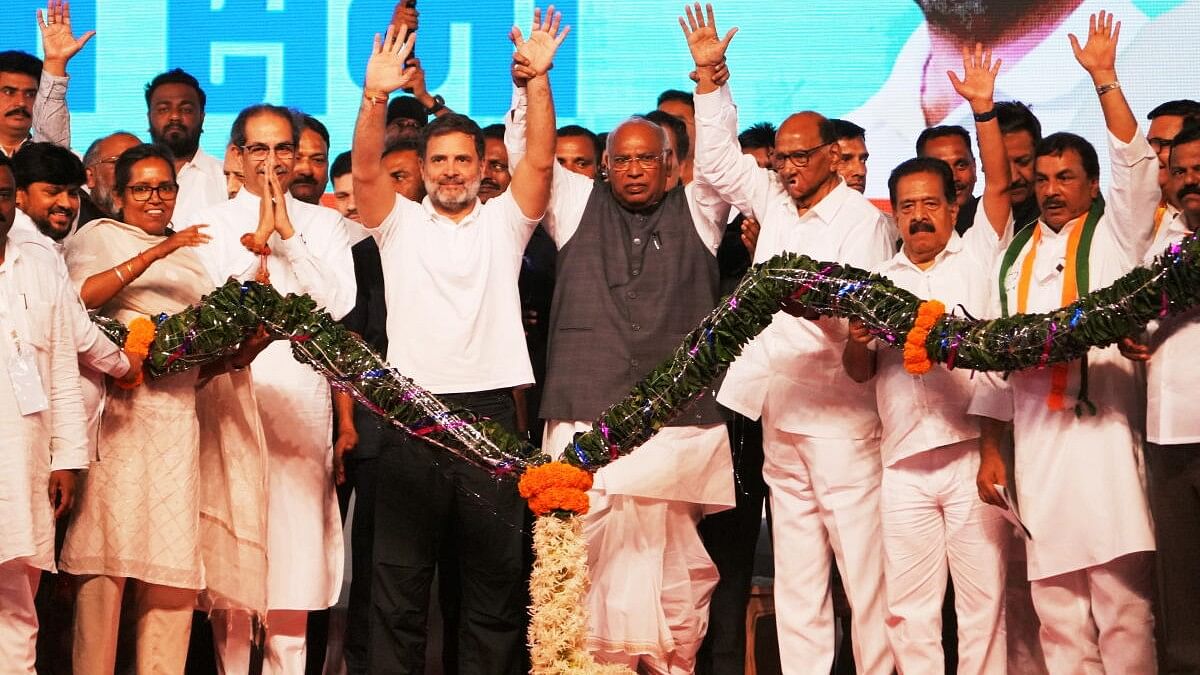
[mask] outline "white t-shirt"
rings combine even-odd
[[[538,221],[525,216],[508,191],[483,204],[477,201],[474,210],[459,223],[438,214],[427,196],[421,204],[397,195],[393,209],[380,226],[370,231],[378,243],[383,267],[387,310],[388,363],[434,394],[475,392],[531,384],[534,380],[523,331],[518,280],[524,249]]]

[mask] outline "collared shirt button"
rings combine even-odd
[[[631,290],[627,292],[627,297],[630,299],[636,299],[638,296],[637,292]]]
[[[640,324],[636,323],[632,323],[634,324],[631,324],[631,329],[636,332],[641,330],[640,329]]]
[[[630,273],[634,276],[639,276],[641,271],[640,268],[634,268]]]
[[[633,245],[637,246],[641,246],[642,241],[640,237],[634,237],[632,241]]]

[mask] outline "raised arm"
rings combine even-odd
[[[1152,218],[1162,195],[1157,182],[1157,157],[1138,129],[1138,123],[1122,91],[1116,73],[1115,62],[1121,23],[1113,21],[1113,16],[1102,11],[1090,18],[1087,43],[1081,47],[1075,35],[1069,36],[1076,59],[1090,75],[1095,85],[1109,134],[1110,184],[1105,211],[1112,226],[1110,231],[1129,268],[1139,264],[1153,240]]]
[[[66,101],[68,77],[66,69],[68,61],[83,48],[96,32],[88,31],[77,39],[72,33],[69,3],[64,1],[49,0],[45,16],[40,9],[35,13],[42,38],[44,59],[42,75],[32,112],[34,136],[34,141],[45,141],[69,148],[71,143],[70,116]]]
[[[697,1],[693,6],[685,6],[687,21],[680,17],[679,21],[685,35],[695,66],[696,94],[704,94],[716,91],[719,87],[715,77],[717,69],[725,62],[727,49],[738,28],[734,27],[727,32],[724,38],[720,38],[716,28],[714,12],[710,3],[705,5],[706,17],[701,15],[700,5]]]
[[[549,201],[553,168],[555,164],[556,120],[548,73],[553,64],[554,55],[570,31],[569,25],[560,29],[561,15],[551,7],[547,11],[544,22],[540,8],[535,8],[532,27],[528,39],[524,39],[519,29],[514,28],[510,35],[517,52],[524,60],[531,75],[525,85],[527,99],[525,145],[525,154],[516,165],[510,187],[515,202],[527,218],[542,219]]]
[[[948,75],[954,88],[970,105],[976,121],[976,132],[985,180],[982,198],[982,205],[989,222],[998,239],[1004,238],[1012,212],[1008,191],[1011,183],[1010,168],[994,104],[994,84],[1002,63],[998,57],[993,63],[991,50],[986,50],[978,42],[973,53],[964,47],[962,51],[964,74],[962,80],[951,70]]]
[[[412,50],[415,35],[409,34],[406,39],[407,28],[391,26],[382,40],[376,33],[372,54],[367,65],[363,96],[356,122],[352,146],[352,173],[355,199],[361,221],[368,228],[378,227],[391,211],[397,198],[388,175],[383,169],[381,160],[384,147],[387,100],[392,92],[410,85],[414,74],[403,66]]]

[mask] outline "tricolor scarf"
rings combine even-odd
[[[1097,225],[1104,211],[1104,199],[1097,196],[1086,215],[1080,216],[1083,226],[1075,226],[1069,236],[1060,306],[1065,306],[1077,300],[1080,296],[1089,292],[1089,271],[1090,249]],[[1004,255],[999,276],[999,287],[1002,317],[1009,316],[1008,294],[1005,279],[1026,245],[1030,243],[1030,249],[1022,264],[1017,291],[1017,313],[1026,313],[1028,294],[1041,235],[1041,228],[1036,225],[1024,229],[1016,235]],[[1066,409],[1065,394],[1069,373],[1069,363],[1051,365],[1051,388],[1047,398],[1047,406],[1054,411]],[[1080,385],[1074,410],[1077,415],[1082,415],[1085,409],[1094,415],[1097,407],[1088,398],[1088,362],[1085,354],[1080,361]]]

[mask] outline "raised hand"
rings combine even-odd
[[[274,170],[275,165],[273,161],[268,164],[266,179],[267,192],[270,196],[271,208],[273,212],[274,231],[278,233],[283,240],[289,239],[293,236],[294,232],[286,206],[286,198],[287,192],[282,186],[279,175]]]
[[[40,9],[36,12],[37,21],[42,37],[45,64],[56,65],[65,68],[66,63],[85,46],[88,41],[96,34],[94,30],[88,31],[78,38],[72,34],[69,4],[66,0],[49,0],[45,17]],[[64,74],[51,70],[52,74],[59,75]]]
[[[1086,44],[1081,47],[1078,39],[1073,33],[1068,36],[1076,59],[1085,70],[1095,78],[1099,75],[1112,76],[1115,80],[1115,60],[1121,25],[1119,21],[1114,22],[1114,15],[1101,10],[1098,15],[1091,15],[1089,22],[1089,30]]]
[[[419,19],[419,13],[415,7],[410,7],[407,0],[399,0],[394,7],[391,22],[392,26],[405,26],[410,32],[414,32],[418,29]]]
[[[570,26],[560,27],[562,15],[551,5],[543,16],[540,8],[534,8],[533,22],[528,39],[523,38],[520,28],[514,27],[510,32],[510,38],[528,71],[540,76],[548,72],[552,66],[555,53],[570,31]]]
[[[711,4],[706,4],[705,8],[707,19],[701,13],[700,3],[696,2],[693,7],[685,5],[686,21],[680,16],[679,21],[684,33],[695,64],[699,68],[716,66],[725,60],[725,54],[731,40],[738,30],[736,27],[729,30],[724,38],[720,38],[716,28],[714,14]]]
[[[182,248],[200,246],[211,241],[211,236],[203,232],[201,228],[209,227],[207,224],[195,224],[175,233],[162,242],[151,249],[151,256],[156,260],[161,259]]]
[[[977,103],[982,108],[977,113],[992,109],[995,81],[1003,61],[998,58],[993,62],[991,49],[985,49],[981,43],[977,43],[973,52],[964,46],[962,52],[964,74],[961,80],[953,70],[946,72],[956,92],[974,107]]]
[[[398,28],[390,25],[382,40],[377,33],[374,38],[373,50],[367,64],[364,86],[366,92],[385,96],[397,90],[410,87],[416,74],[405,68],[405,64],[412,52],[415,40],[415,33],[409,33],[407,27],[402,25]]]
[[[404,89],[421,101],[428,93],[425,80],[425,73],[418,58],[413,57],[408,59],[405,65],[405,72],[411,74],[411,83]]]

